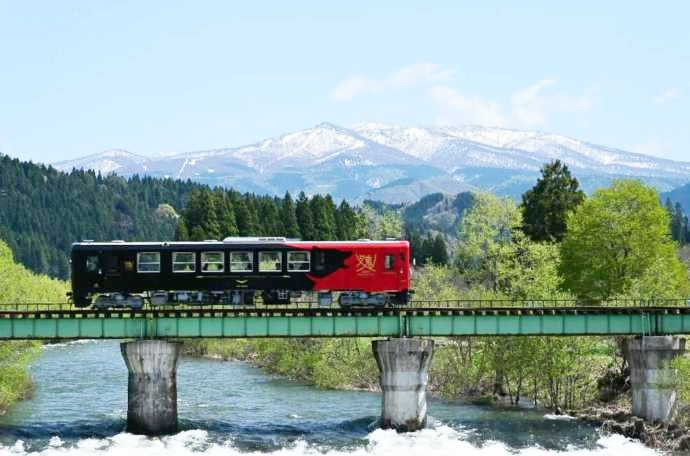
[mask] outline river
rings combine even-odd
[[[37,387],[35,398],[20,403],[0,418],[0,456],[40,455],[44,456],[99,455],[156,456],[265,454],[279,456],[326,455],[330,456],[483,455],[612,455],[641,456],[661,454],[618,435],[601,435],[594,426],[529,410],[511,410],[463,405],[433,400],[429,404],[428,429],[409,434],[369,428],[380,412],[380,395],[376,393],[326,391],[272,377],[244,363],[182,358],[178,366],[178,411],[180,432],[172,436],[151,438],[126,433],[127,371],[119,349],[119,342],[87,340],[44,346],[41,357],[30,368]]]

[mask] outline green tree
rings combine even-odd
[[[510,198],[499,198],[486,193],[475,194],[475,203],[471,209],[464,212],[460,226],[459,239],[459,245],[456,251],[456,262],[461,272],[470,285],[482,285],[490,289],[497,290],[499,286],[499,269],[498,265],[502,255],[507,252],[501,247],[510,245],[516,232],[515,228],[521,226],[521,219],[520,212]]]
[[[282,233],[285,237],[292,238],[300,238],[301,235],[295,210],[295,205],[289,192],[286,192],[280,207],[280,216],[282,224]]]
[[[440,233],[435,236],[433,241],[431,245],[431,253],[430,257],[435,264],[445,265],[449,263],[449,258],[445,241],[442,235]]]
[[[597,301],[620,295],[628,295],[633,291],[641,297],[676,297],[685,295],[688,290],[687,272],[677,256],[675,246],[670,238],[668,213],[661,205],[656,191],[635,180],[619,180],[614,182],[610,188],[600,189],[568,216],[568,229],[560,248],[562,260],[560,270],[564,278],[564,286],[579,297]]]
[[[559,159],[543,166],[541,171],[542,175],[534,187],[522,195],[522,200],[523,230],[533,241],[560,241],[566,233],[566,215],[581,203],[586,196],[579,188],[578,180],[571,176],[567,166],[559,161]]]
[[[317,235],[315,225],[314,216],[309,201],[304,192],[300,192],[296,202],[296,217],[303,240],[317,240]]]
[[[558,268],[560,260],[557,245],[550,243],[539,243],[531,241],[521,230],[521,213],[512,200],[487,194],[476,194],[473,208],[464,213],[459,234],[460,242],[456,250],[456,260],[460,273],[469,285],[476,288],[483,287],[504,298],[545,300],[566,299],[571,297],[559,291],[562,280]]]
[[[267,196],[257,199],[258,214],[260,222],[261,233],[262,235],[271,237],[278,236],[284,236],[282,231],[283,227],[280,219],[279,210],[275,198]]]
[[[258,236],[260,229],[257,213],[254,206],[248,196],[239,197],[233,202],[238,230],[240,236]]]
[[[236,221],[234,207],[231,199],[227,192],[217,188],[213,193],[215,200],[215,206],[217,209],[217,218],[219,226],[220,238],[231,236],[237,236],[239,232]]]
[[[366,234],[364,237],[371,239],[375,239],[396,238],[401,239],[404,233],[402,216],[400,212],[394,209],[388,208],[383,205],[376,206],[370,202],[366,202],[359,208],[366,223]]]
[[[314,225],[315,239],[320,240],[335,240],[337,235],[336,232],[336,215],[335,206],[330,196],[331,195],[324,197],[318,194],[313,196],[310,204]]]
[[[343,200],[337,210],[336,215],[336,220],[337,236],[339,240],[351,240],[357,238],[357,215],[354,209],[344,200]]]
[[[687,219],[684,215],[683,209],[681,204],[677,201],[671,214],[671,230],[672,238],[676,241],[681,245],[684,245],[686,242],[687,223]]]
[[[213,194],[209,189],[204,187],[192,191],[188,202],[182,213],[182,216],[189,231],[192,240],[217,239],[221,236],[221,227],[218,218],[218,212],[216,204],[216,199]]]
[[[190,240],[190,235],[184,218],[180,217],[178,220],[174,236],[175,240],[180,241]]]

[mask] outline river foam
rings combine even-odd
[[[199,430],[184,431],[172,436],[153,438],[124,433],[103,439],[86,438],[68,444],[56,436],[39,449],[19,439],[12,445],[0,446],[0,456],[89,456],[93,455],[116,456],[181,456],[194,455],[217,456],[253,455],[286,456],[413,456],[421,455],[448,456],[553,456],[558,455],[581,456],[649,456],[661,454],[636,442],[619,435],[602,436],[597,442],[595,447],[590,449],[572,447],[562,451],[533,447],[519,449],[511,448],[500,442],[488,441],[479,447],[465,440],[466,435],[445,425],[409,434],[400,434],[390,430],[376,430],[367,435],[362,444],[346,448],[331,448],[327,446],[310,444],[301,439],[288,446],[268,452],[242,451],[234,445],[232,436],[220,441],[211,439],[207,431]]]

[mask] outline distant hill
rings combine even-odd
[[[177,220],[174,211],[183,208],[192,189],[200,185],[187,181],[133,177],[126,179],[112,175],[104,177],[91,171],[77,171],[67,174],[50,167],[23,162],[0,155],[0,239],[4,240],[13,251],[15,259],[33,271],[64,279],[69,276],[69,251],[72,243],[83,239],[106,240],[118,239],[133,240],[172,240]]]
[[[661,198],[662,202],[665,202],[668,197],[674,204],[678,202],[681,204],[686,215],[690,215],[690,183],[681,187],[676,188],[671,191],[662,193]]]
[[[459,225],[463,211],[471,208],[474,202],[474,198],[471,192],[465,192],[455,195],[446,195],[439,193],[428,195],[416,203],[405,207],[402,213],[403,221],[408,232],[425,233],[441,233],[452,237],[456,237],[459,231]]]
[[[64,171],[83,168],[129,176],[134,174],[187,179],[213,186],[232,187],[240,191],[281,196],[287,191],[295,195],[302,191],[308,195],[329,193],[333,198],[359,202],[366,199],[397,203],[412,203],[431,193],[454,194],[479,189],[516,198],[534,185],[544,164],[558,158],[566,164],[586,192],[608,185],[615,178],[638,178],[664,192],[690,182],[690,162],[678,162],[633,153],[552,134],[475,126],[455,127],[415,126],[408,127],[366,122],[346,128],[326,123],[304,130],[266,139],[251,145],[155,157],[147,157],[120,150],[112,150],[78,159],[54,163],[55,167]]]

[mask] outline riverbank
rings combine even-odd
[[[262,340],[206,341],[200,340],[190,344],[185,342],[184,355],[216,359],[245,361],[270,373],[294,380],[329,389],[379,391],[378,375],[368,339],[340,339],[312,341],[303,339],[296,347],[293,340]],[[631,415],[630,392],[623,388],[617,392],[617,399],[606,403],[593,400],[578,408],[570,409],[568,414],[582,421],[599,426],[602,431],[618,434],[637,440],[652,448],[667,452],[690,451],[690,428],[679,424],[664,425],[647,422]],[[456,401],[466,404],[512,406],[513,395],[499,394],[491,390],[497,386],[476,380],[473,388],[468,388],[466,383],[461,386],[453,383],[445,370],[450,364],[442,359],[439,367],[432,371],[427,393],[429,397]],[[443,353],[443,347],[439,347],[434,356],[448,357],[448,353]],[[545,412],[555,409],[544,407]],[[525,395],[519,403],[524,403]]]
[[[667,452],[690,452],[690,429],[687,425],[675,423],[668,424],[658,423],[650,423],[641,418],[632,415],[629,397],[612,404],[598,404],[586,407],[580,410],[571,412],[577,419],[599,425],[602,431],[620,434],[632,439],[638,440],[649,447]],[[684,410],[680,412],[686,414],[689,410]]]
[[[35,359],[40,351],[38,343],[26,341],[10,341],[6,342],[0,342],[0,415],[4,415],[9,407],[21,400],[31,397],[34,391],[34,384],[29,374],[28,370],[30,362]]]

